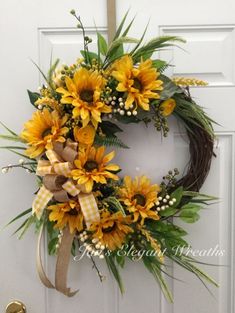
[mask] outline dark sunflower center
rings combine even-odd
[[[93,98],[94,92],[93,90],[88,90],[88,89],[86,90],[82,90],[80,94],[80,96],[81,100],[85,101],[89,103],[92,103],[93,102]]]
[[[68,213],[69,215],[74,216],[78,215],[78,211],[74,208],[75,209],[71,209]]]
[[[102,229],[103,233],[109,233],[113,231],[116,227],[116,223],[115,222],[112,226],[105,228]]]
[[[138,78],[134,78],[134,81],[133,86],[136,90],[137,89],[141,91],[142,90],[142,86],[141,82]]]
[[[46,137],[47,135],[51,134],[51,128],[48,128],[44,130],[42,134],[42,138]]]
[[[93,160],[90,160],[86,162],[84,166],[85,169],[89,172],[93,171],[94,169],[98,169],[98,164],[97,162]]]
[[[140,194],[135,194],[133,198],[135,200],[136,200],[137,205],[144,206],[146,203],[146,199],[144,195]]]

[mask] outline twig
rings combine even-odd
[[[104,277],[100,271],[99,270],[92,256],[90,256],[91,262],[92,260],[93,268],[95,268],[95,270],[96,270],[98,275],[101,282],[103,282],[104,278]]]

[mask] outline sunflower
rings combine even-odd
[[[67,116],[65,115],[61,119],[57,111],[50,112],[49,110],[44,108],[43,111],[37,111],[33,114],[32,119],[24,124],[24,129],[21,134],[21,138],[25,140],[30,146],[26,151],[26,153],[29,157],[34,158],[38,156],[45,151],[45,149],[53,149],[53,142],[65,142],[65,136],[68,131],[68,127],[63,127],[67,120]]]
[[[76,169],[71,171],[71,175],[75,181],[76,180],[79,185],[84,185],[87,192],[91,192],[93,187],[94,182],[104,184],[106,184],[108,179],[118,180],[118,176],[111,172],[120,170],[118,165],[112,164],[107,165],[113,158],[115,154],[114,151],[104,156],[105,149],[104,145],[96,149],[94,146],[89,146],[84,149],[80,149],[78,156],[78,159],[74,161]]]
[[[152,67],[152,61],[149,59],[145,61],[141,61],[138,67],[134,67],[132,58],[128,55],[125,55],[114,64],[114,70],[111,75],[119,82],[116,89],[117,91],[126,93],[127,97],[125,101],[125,108],[129,109],[133,103],[138,106],[147,111],[149,110],[149,99],[159,99],[160,97],[157,91],[161,91],[163,88],[162,86],[163,82],[157,79],[160,74],[158,73],[156,69]]]
[[[69,77],[65,77],[65,82],[66,86],[57,88],[57,92],[62,94],[61,102],[65,104],[71,104],[74,106],[73,113],[73,118],[81,118],[83,126],[84,127],[91,121],[95,128],[97,128],[98,123],[101,122],[101,113],[111,113],[111,108],[104,103],[101,99],[101,93],[104,86],[105,82],[104,78],[100,75],[98,71],[94,71],[88,70],[84,68],[80,68],[79,70],[75,72],[73,79]]]
[[[71,200],[68,202],[62,203],[58,203],[54,205],[49,206],[47,209],[51,211],[49,215],[49,220],[55,222],[55,228],[62,229],[66,226],[68,225],[69,228],[71,233],[75,231],[81,231],[83,228],[83,216],[81,210],[80,205],[77,201]]]
[[[160,190],[160,188],[157,184],[153,185],[150,184],[150,180],[145,176],[137,177],[132,181],[130,177],[126,176],[124,179],[124,186],[120,188],[119,193],[120,201],[126,205],[128,211],[132,213],[134,218],[133,221],[136,222],[140,220],[142,226],[146,217],[151,219],[158,220],[159,218],[157,212],[152,210],[155,205],[157,201],[157,195]]]
[[[121,212],[119,212],[112,214],[106,210],[101,213],[101,218],[99,222],[92,223],[89,230],[93,232],[93,238],[97,239],[105,246],[110,250],[114,250],[121,247],[125,241],[126,235],[133,232],[133,229],[129,226],[131,222],[130,217],[124,217]]]

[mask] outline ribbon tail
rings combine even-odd
[[[88,229],[92,223],[100,220],[100,216],[99,211],[94,195],[91,193],[88,194],[84,193],[80,193],[78,194],[78,198],[81,208],[81,210],[84,216],[87,227]]]
[[[41,251],[41,244],[43,236],[43,232],[44,228],[43,225],[40,230],[39,236],[38,239],[37,247],[36,258],[36,266],[39,277],[42,283],[48,288],[55,289],[54,285],[51,282],[47,276],[45,272],[42,264]]]
[[[71,297],[75,295],[78,291],[78,290],[71,292],[69,287],[68,289],[67,284],[67,277],[70,258],[71,250],[72,245],[74,237],[74,233],[71,234],[69,228],[67,227],[63,230],[63,234],[61,242],[58,253],[55,276],[55,288],[60,292],[69,297]]]
[[[53,195],[54,194],[47,189],[46,189],[44,185],[40,188],[40,189],[35,198],[32,205],[32,213],[35,214],[38,219],[40,219],[46,206],[51,199],[52,199]]]

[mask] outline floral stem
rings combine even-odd
[[[101,282],[103,282],[104,277],[100,271],[99,270],[92,256],[90,256],[91,262],[92,260],[93,268],[95,268],[95,270],[96,270],[98,275]]]
[[[83,37],[84,47],[85,58],[85,62],[88,63],[89,59],[87,55],[87,54],[89,51],[88,52],[88,47],[86,39],[86,35],[84,26],[80,17],[75,14],[74,15],[77,20],[78,20],[80,27],[82,30]]]
[[[19,164],[10,165],[2,167],[2,170],[6,169],[7,170],[11,169],[12,168],[22,168],[30,172],[31,173],[35,173],[35,172],[32,168],[28,168],[28,167],[24,165],[34,165],[38,163],[36,162],[25,162],[27,163]]]

